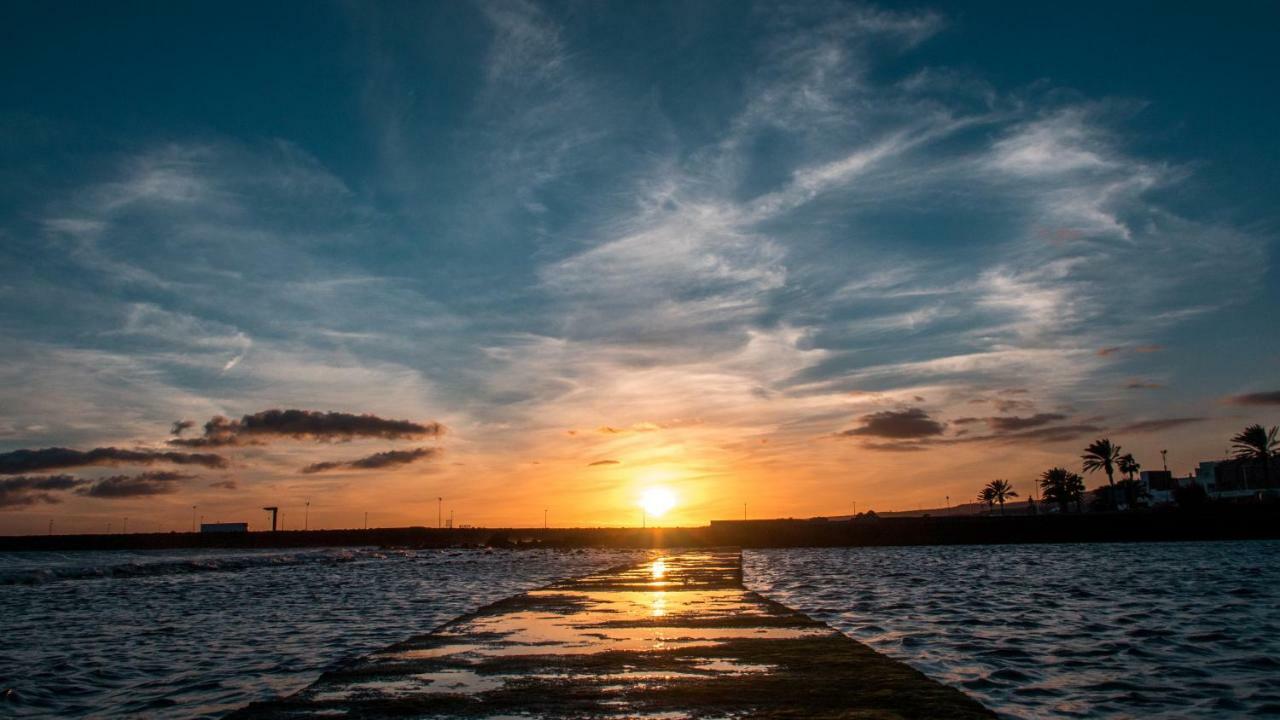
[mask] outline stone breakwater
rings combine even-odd
[[[961,692],[934,681],[819,622],[743,587],[741,556],[737,551],[699,551],[659,556],[643,564],[566,581],[499,602],[321,676],[314,684],[289,697],[253,704],[232,714],[231,718],[430,717],[645,718],[994,718],[992,712]]]

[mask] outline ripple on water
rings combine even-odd
[[[457,615],[512,594],[561,578],[597,571],[636,559],[636,553],[615,551],[382,551],[342,549],[332,550],[233,552],[220,551],[45,553],[0,553],[0,694],[0,716],[214,718],[251,701],[298,690],[335,663],[423,632]]]
[[[1119,544],[976,547],[842,548],[749,551],[743,556],[749,586],[828,623],[946,682],[960,686],[1006,717],[1170,718],[1219,718],[1227,715],[1280,716],[1280,542],[1251,542]]]

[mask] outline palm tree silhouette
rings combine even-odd
[[[1120,472],[1126,474],[1130,482],[1134,481],[1134,475],[1140,472],[1142,466],[1136,460],[1132,454],[1127,453],[1118,458],[1117,467]]]
[[[1063,513],[1067,512],[1070,503],[1075,501],[1079,510],[1082,503],[1085,490],[1084,482],[1081,476],[1064,468],[1056,467],[1045,471],[1040,477],[1039,481],[1044,501],[1049,502],[1056,502]]]
[[[1010,498],[1018,497],[1018,493],[1012,489],[1012,485],[1006,480],[1002,479],[998,479],[988,483],[980,494],[981,499],[990,496],[989,503],[994,502],[999,503],[1001,510],[1001,515],[1004,515],[1004,508],[1006,500]]]
[[[989,484],[980,491],[977,497],[978,501],[986,503],[989,507],[989,509],[994,509],[995,495]]]
[[[1236,435],[1231,439],[1234,452],[1234,456],[1237,460],[1258,462],[1262,464],[1263,470],[1263,487],[1270,487],[1270,459],[1280,453],[1280,443],[1277,439],[1278,426],[1273,426],[1269,431],[1259,424],[1252,424]]]
[[[1110,487],[1111,503],[1114,509],[1116,503],[1114,473],[1116,467],[1119,462],[1121,447],[1104,438],[1096,440],[1085,448],[1085,452],[1082,456],[1083,464],[1083,470],[1091,473],[1101,469],[1105,471],[1107,476]]]

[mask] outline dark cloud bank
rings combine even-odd
[[[132,475],[115,475],[94,480],[67,475],[35,476],[16,476],[0,480],[0,508],[25,507],[41,503],[56,504],[61,502],[61,498],[55,494],[74,490],[76,494],[96,498],[111,499],[157,495],[175,492],[180,481],[195,476],[169,471],[155,471]]]
[[[359,415],[349,413],[312,411],[293,409],[272,409],[243,416],[237,421],[218,415],[204,424],[202,436],[190,438],[176,438],[169,441],[171,445],[190,447],[213,447],[258,444],[277,439],[308,439],[320,441],[344,441],[359,438],[401,439],[412,438],[437,437],[445,432],[444,426],[436,422],[419,423],[407,420],[386,419],[367,414]],[[174,434],[180,434],[190,421],[180,421],[174,424]]]
[[[846,436],[866,436],[899,440],[926,438],[941,435],[945,430],[944,424],[931,418],[925,411],[917,407],[899,411],[882,411],[861,417],[864,426],[844,431],[840,434]]]
[[[10,475],[88,466],[129,464],[134,465],[151,465],[157,463],[169,463],[179,465],[195,465],[210,468],[223,468],[227,466],[226,459],[216,454],[145,450],[129,450],[112,447],[101,447],[86,451],[57,447],[36,450],[22,449],[0,454],[0,475]]]
[[[322,462],[313,464],[302,468],[301,472],[311,474],[341,469],[352,470],[370,470],[409,464],[417,461],[435,456],[441,451],[437,448],[417,448],[409,450],[397,450],[378,453],[352,461]]]
[[[24,507],[40,503],[58,503],[61,499],[49,493],[70,490],[86,482],[70,475],[56,475],[54,476],[20,476],[0,479],[0,508]]]
[[[907,410],[879,412],[863,416],[861,427],[841,432],[841,436],[862,436],[875,439],[862,445],[871,450],[899,452],[921,451],[930,447],[979,442],[1003,443],[1038,442],[1042,443],[1071,441],[1108,430],[1090,421],[1064,424],[1055,424],[1069,419],[1067,415],[1056,413],[1039,413],[1028,416],[961,417],[950,422],[960,429],[949,437],[943,437],[947,424],[933,418],[923,409],[912,408]],[[1204,417],[1178,417],[1138,421],[1113,429],[1117,434],[1139,434],[1166,430],[1204,421]],[[984,424],[989,432],[973,435],[967,425]]]
[[[1251,393],[1236,395],[1225,398],[1224,402],[1235,405],[1254,406],[1259,406],[1280,405],[1280,390]]]
[[[193,477],[185,474],[163,471],[156,471],[132,476],[120,475],[102,478],[85,487],[76,490],[77,494],[98,498],[120,498],[149,496],[176,492],[179,481]]]

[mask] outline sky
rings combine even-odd
[[[106,531],[189,531],[193,517],[265,525],[264,505],[280,506],[287,528],[426,525],[453,514],[456,525],[639,525],[643,493],[661,487],[675,499],[662,524],[701,524],[714,518],[843,515],[856,510],[907,510],[970,501],[985,482],[1006,477],[1025,497],[1038,473],[1057,464],[1078,470],[1081,447],[1108,436],[1149,468],[1183,473],[1224,453],[1230,436],[1248,423],[1280,423],[1280,277],[1276,270],[1280,158],[1274,5],[1141,3],[881,5],[838,2],[481,2],[420,3],[5,3],[0,13],[0,534]]]

